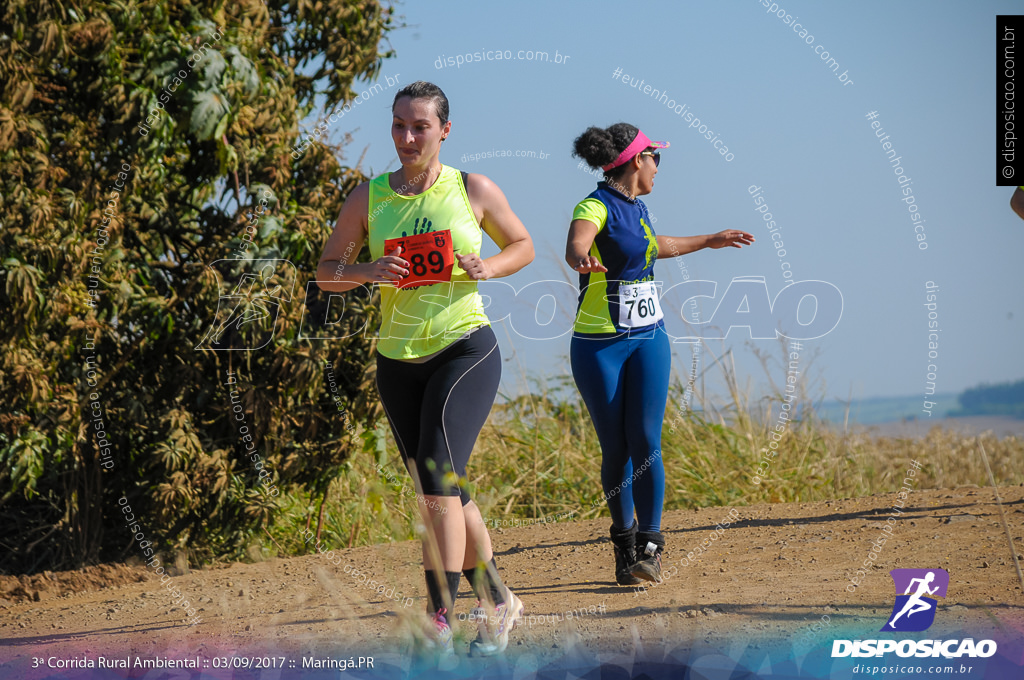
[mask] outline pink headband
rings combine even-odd
[[[616,160],[602,167],[603,171],[608,171],[625,163],[643,150],[649,147],[663,148],[669,146],[669,142],[652,142],[643,132],[638,130],[636,137],[616,159]]]

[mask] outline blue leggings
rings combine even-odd
[[[671,365],[670,342],[664,328],[600,338],[575,335],[572,339],[570,353],[573,376],[593,421],[602,450],[602,483],[614,527],[627,530],[632,524],[635,506],[640,531],[659,531],[663,506],[665,478],[661,450],[661,433],[666,407]]]

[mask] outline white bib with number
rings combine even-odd
[[[657,286],[654,282],[643,282],[634,284],[620,284],[619,289],[619,313],[618,326],[626,328],[635,328],[647,326],[656,323],[664,317],[660,305]]]

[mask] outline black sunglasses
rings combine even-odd
[[[660,159],[661,157],[660,152],[653,152],[645,151],[640,153],[641,156],[648,155],[653,157],[656,167],[658,167],[660,163]]]

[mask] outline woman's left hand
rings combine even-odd
[[[708,237],[707,247],[715,249],[729,246],[739,248],[743,245],[749,245],[755,241],[754,236],[749,233],[737,230],[725,230]]]
[[[492,277],[492,272],[488,264],[480,258],[478,254],[472,253],[465,255],[454,253],[460,267],[465,271],[471,280],[486,280]]]

